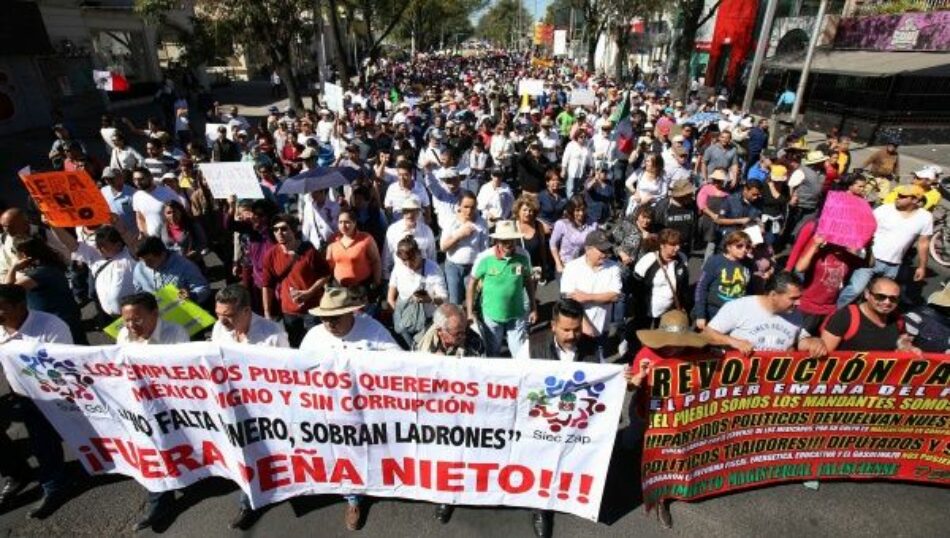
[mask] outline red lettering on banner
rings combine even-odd
[[[518,494],[523,493],[531,489],[534,484],[534,475],[530,469],[521,465],[507,465],[501,469],[498,479],[499,485],[504,492],[512,494]],[[516,473],[519,477],[516,486],[515,477]]]
[[[287,477],[279,477],[277,476],[290,470],[288,466],[279,464],[286,462],[287,456],[280,454],[265,456],[257,460],[257,468],[259,479],[260,488],[262,492],[289,485],[292,481]]]
[[[228,468],[227,464],[220,450],[212,443],[206,440],[202,445],[202,455],[203,465],[208,466],[212,466],[218,464],[223,468]]]
[[[493,463],[469,463],[468,467],[476,471],[475,492],[486,492],[488,488],[490,473],[498,469],[500,465]]]
[[[437,474],[436,489],[440,491],[455,492],[459,492],[464,491],[464,485],[455,482],[464,480],[464,475],[459,470],[464,469],[465,465],[460,462],[448,462],[440,461],[437,465]]]
[[[194,450],[192,446],[188,445],[179,445],[166,450],[161,451],[160,455],[168,472],[168,477],[176,477],[180,476],[179,465],[186,467],[191,472],[201,467],[200,463],[192,457]]]
[[[144,478],[162,478],[166,475],[160,471],[162,461],[156,449],[146,448],[138,448],[139,470]]]
[[[336,460],[331,476],[330,481],[334,483],[342,483],[345,481],[352,483],[354,485],[363,485],[364,483],[362,478],[350,460],[345,458],[340,458]]]
[[[308,481],[322,483],[327,481],[325,465],[323,458],[315,455],[316,451],[297,449],[298,453],[291,456],[291,466],[293,469],[295,483],[302,483]],[[314,454],[308,463],[306,453]]]

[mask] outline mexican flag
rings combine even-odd
[[[113,92],[122,92],[129,91],[130,87],[128,80],[121,74],[116,72],[93,70],[93,78],[97,89]]]
[[[630,98],[629,91],[625,91],[622,96],[620,103],[609,118],[614,127],[614,132],[616,139],[618,150],[628,156],[634,148],[634,134],[630,117]]]

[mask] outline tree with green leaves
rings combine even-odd
[[[608,26],[608,34],[616,44],[618,52],[618,56],[614,66],[615,70],[614,76],[617,80],[621,80],[627,60],[627,54],[631,41],[632,30],[631,23],[634,18],[641,18],[645,20],[655,13],[662,11],[664,4],[663,0],[607,0],[608,18],[610,22]]]
[[[497,0],[479,19],[475,30],[476,36],[490,41],[497,45],[506,45],[533,35],[533,18],[524,5],[523,0]]]
[[[401,23],[397,34],[403,44],[414,42],[416,50],[425,51],[459,43],[475,34],[470,19],[471,15],[484,8],[489,0],[411,0],[406,16]]]
[[[295,43],[309,42],[313,29],[312,19],[314,0],[230,0],[226,2],[211,0],[196,0],[193,24],[201,32],[208,32],[213,35],[230,35],[234,41],[247,47],[257,47],[264,55],[285,84],[291,108],[303,110],[302,96],[299,90],[296,75],[292,68],[292,49]],[[147,17],[165,21],[167,13],[180,9],[181,2],[177,0],[136,0],[135,9]],[[311,17],[311,24],[300,23],[306,14]],[[201,42],[190,45],[194,49]]]
[[[705,0],[676,0],[675,5],[679,12],[678,20],[680,28],[675,37],[672,49],[673,55],[670,65],[670,78],[672,82],[671,91],[677,99],[685,99],[689,88],[689,62],[695,46],[696,36],[700,27],[714,16],[723,0],[717,0],[704,14]]]

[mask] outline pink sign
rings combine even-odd
[[[816,233],[830,243],[854,249],[864,248],[872,238],[876,230],[876,220],[869,204],[863,199],[845,192],[832,191],[827,194],[826,201],[818,222]]]

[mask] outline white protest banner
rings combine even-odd
[[[578,88],[572,90],[570,96],[570,104],[577,106],[596,106],[596,95],[593,90]]]
[[[520,79],[518,87],[518,95],[528,95],[535,96],[544,94],[544,80],[538,79]]]
[[[216,163],[200,163],[199,167],[215,199],[227,199],[233,195],[240,199],[264,199],[264,194],[254,168],[254,162],[218,162]]]
[[[555,30],[553,34],[553,53],[555,56],[560,55],[567,55],[567,30]]]
[[[333,83],[325,82],[324,85],[324,98],[328,109],[338,114],[342,114],[345,113],[344,104],[344,93],[342,87]]]
[[[415,353],[346,351],[321,355],[297,350],[200,342],[175,345],[71,346],[17,341],[0,347],[0,359],[12,387],[32,398],[89,472],[129,475],[150,491],[174,490],[214,475],[235,481],[256,507],[305,494],[362,494],[466,505],[502,505],[555,510],[597,519],[626,385],[619,365],[444,357]]]

